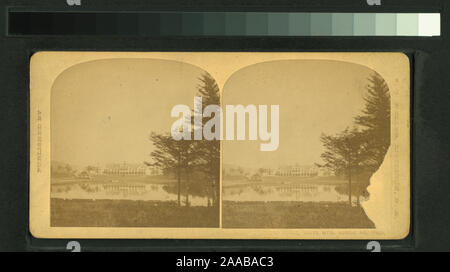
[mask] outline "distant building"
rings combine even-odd
[[[153,166],[147,166],[143,164],[135,164],[124,163],[120,164],[110,164],[106,166],[103,170],[103,174],[105,175],[128,176],[143,176],[147,175],[150,176],[157,175],[161,175],[162,171],[158,168]]]
[[[284,166],[276,168],[270,168],[266,167],[262,168],[244,171],[241,167],[227,167],[223,169],[224,176],[242,176],[246,177],[251,180],[256,179],[262,179],[262,177],[279,177],[283,176],[288,177],[313,177],[318,176],[320,177],[333,176],[333,172],[327,169],[313,165],[301,165],[297,164],[293,165]],[[255,178],[257,174],[259,178]]]
[[[304,166],[299,165],[295,165],[293,166],[287,166],[278,168],[275,173],[276,176],[286,176],[307,177],[311,177],[318,176],[319,170],[319,168],[315,166],[310,165]]]

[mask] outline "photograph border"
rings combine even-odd
[[[162,238],[189,239],[349,239],[403,239],[408,235],[410,227],[410,121],[411,73],[410,68],[411,64],[407,55],[401,53],[361,52],[349,52],[343,53],[331,52],[186,52],[38,52],[32,56],[30,66],[30,230],[33,236],[40,238],[112,238],[141,239]],[[401,211],[399,220],[387,223],[388,229],[381,230],[353,229],[262,229],[170,228],[104,228],[50,227],[49,211],[50,207],[49,202],[50,145],[49,136],[50,124],[49,119],[50,97],[50,89],[54,79],[63,71],[70,66],[90,60],[109,58],[151,58],[174,59],[194,64],[201,64],[204,59],[212,59],[211,63],[217,62],[221,58],[225,59],[231,55],[237,55],[246,56],[238,62],[244,67],[246,62],[252,64],[260,62],[266,59],[277,60],[281,58],[294,59],[325,59],[342,60],[367,66],[381,74],[386,80],[391,90],[396,90],[399,86],[402,106],[400,120],[403,124],[400,128],[399,134],[402,138],[400,144],[402,159],[398,160],[401,167],[401,188],[399,195]],[[393,55],[401,55],[403,67],[408,66],[407,71],[395,72],[395,63],[388,68],[385,64]],[[221,81],[226,80],[227,76],[218,77],[214,75],[218,72],[213,63],[211,68],[197,65],[210,73],[221,85]],[[391,78],[400,75],[401,82],[400,86]],[[46,69],[39,69],[39,62],[45,63]],[[384,56],[383,60],[378,60],[380,56]],[[36,113],[41,111],[41,117]],[[391,99],[395,96],[391,93]],[[391,117],[391,129],[393,123]],[[40,168],[40,172],[34,171]]]

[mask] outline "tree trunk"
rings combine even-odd
[[[352,180],[351,171],[349,168],[349,193],[348,191],[349,197],[349,205],[352,206]]]
[[[360,193],[361,195],[360,190],[359,186],[358,186],[357,187],[356,193],[357,201],[356,199],[358,208],[360,205]],[[358,182],[357,184],[358,185]]]
[[[217,183],[216,180],[213,180],[212,191],[213,189],[213,206],[218,206],[219,197],[218,194],[216,187],[217,187]]]
[[[177,168],[178,175],[178,192],[177,196],[178,204],[179,208],[181,205],[181,152],[179,152],[178,155],[178,170]]]
[[[186,169],[186,193],[185,206],[188,207],[189,207],[189,180],[190,182],[189,176],[189,174]]]
[[[181,206],[181,189],[180,191],[181,183],[181,174],[179,169],[178,172],[178,176],[177,174],[178,182],[178,195],[177,193],[178,206]]]

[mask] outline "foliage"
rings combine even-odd
[[[390,144],[390,98],[389,89],[385,81],[380,75],[375,73],[370,76],[367,88],[367,93],[364,98],[365,102],[365,106],[360,115],[356,116],[354,122],[354,127],[351,129],[347,128],[343,131],[335,135],[327,135],[323,134],[320,138],[326,151],[320,155],[325,164],[321,166],[332,170],[336,175],[345,176],[349,182],[348,191],[350,205],[352,193],[357,195],[359,205],[359,196],[366,194],[366,188],[369,182],[370,177],[380,166],[384,159]],[[352,189],[352,181],[355,183]]]
[[[189,194],[200,195],[204,194],[211,198],[213,205],[217,206],[219,197],[220,165],[220,141],[216,140],[182,140],[178,141],[174,140],[170,134],[160,134],[152,133],[150,138],[156,149],[151,153],[154,163],[147,163],[161,168],[167,174],[171,174],[175,175],[178,181],[177,187],[178,195],[178,204],[181,205],[180,201],[181,189],[181,181],[183,180],[186,199],[185,202],[187,207],[189,204]],[[196,114],[202,114],[204,108],[210,105],[220,105],[219,89],[215,81],[210,75],[205,73],[199,78],[198,95],[202,97],[202,111]],[[203,125],[214,117],[202,117],[202,128],[194,127],[193,135],[195,130],[202,129]],[[186,122],[194,122],[193,119]],[[166,190],[172,190],[170,187]]]
[[[59,163],[52,161],[51,166],[51,176],[55,178],[68,178],[73,177],[76,173],[76,172],[69,164],[65,164]]]

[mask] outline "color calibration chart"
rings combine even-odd
[[[8,35],[124,35],[147,36],[423,36],[427,37],[440,36],[440,13],[335,13],[301,12],[177,12],[65,12],[19,12],[9,11]]]

